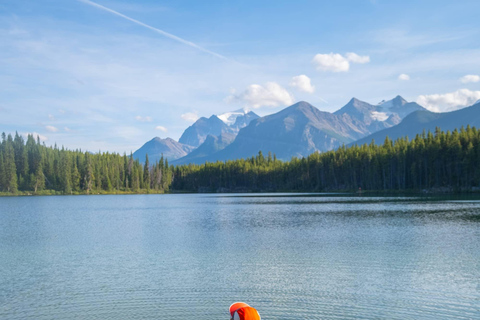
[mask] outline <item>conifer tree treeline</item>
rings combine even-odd
[[[131,156],[108,153],[95,154],[44,146],[30,134],[25,141],[18,133],[14,136],[2,134],[0,149],[0,191],[12,193],[23,191],[38,193],[43,190],[52,190],[66,194],[75,193],[116,192],[161,192],[176,191],[199,192],[232,191],[311,191],[356,190],[360,187],[364,190],[418,190],[444,187],[459,191],[480,187],[480,130],[469,127],[443,133],[438,127],[434,133],[429,132],[418,135],[411,141],[406,137],[393,142],[387,137],[382,145],[374,144],[346,147],[323,153],[314,153],[305,158],[282,162],[269,153],[266,157],[260,151],[257,156],[245,159],[195,165],[170,166],[164,157],[152,164],[147,157],[143,166]]]
[[[429,132],[418,135],[411,141],[407,138],[398,139],[394,142],[387,137],[382,145],[370,144],[342,147],[336,150],[322,153],[314,153],[303,159],[292,158],[289,162],[279,161],[269,155],[265,157],[261,152],[255,157],[249,159],[175,167],[172,190],[209,191],[223,190],[234,191],[308,191],[353,190],[416,190],[438,188],[446,188],[457,191],[472,190],[472,187],[480,188],[480,131],[469,126],[452,132],[442,132],[438,127],[434,133]]]
[[[77,193],[95,193],[100,191],[111,192],[121,191],[130,192],[138,192],[142,190],[161,192],[167,191],[171,184],[172,174],[167,161],[163,159],[151,165],[146,163],[147,174],[138,160],[134,160],[132,155],[128,156],[111,153],[92,154],[88,152],[72,151],[56,147],[48,147],[29,134],[26,141],[17,133],[13,136],[3,133],[0,148],[0,191],[14,193],[18,191],[31,191],[35,193],[45,190],[52,190],[66,194]]]

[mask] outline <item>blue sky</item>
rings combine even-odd
[[[246,107],[261,115],[273,113],[296,101],[305,100],[324,111],[336,111],[354,97],[372,103],[390,99],[399,94],[410,101],[416,101],[433,111],[447,111],[464,107],[480,99],[480,1],[384,1],[380,0],[334,1],[200,1],[41,0],[30,1],[0,1],[0,131],[39,134],[49,146],[54,143],[73,149],[112,151],[120,153],[134,151],[154,136],[178,138],[196,117],[217,114]]]

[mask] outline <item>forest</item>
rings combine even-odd
[[[387,137],[381,146],[374,143],[345,147],[322,153],[314,153],[305,158],[293,158],[289,161],[281,161],[271,154],[265,155],[261,152],[251,158],[221,162],[172,166],[163,158],[151,164],[147,156],[143,164],[133,159],[132,154],[96,153],[69,150],[55,146],[48,147],[30,134],[26,140],[18,134],[14,136],[3,133],[0,148],[0,193],[5,194],[73,194],[128,193],[201,192],[260,192],[293,191],[317,192],[326,191],[355,191],[360,188],[364,191],[406,191],[445,190],[453,192],[480,191],[480,130],[469,126],[457,130],[444,132],[439,128],[432,132],[420,134],[411,140],[407,137],[392,141]]]

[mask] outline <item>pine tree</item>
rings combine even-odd
[[[148,155],[147,153],[146,156],[143,173],[143,177],[144,187],[148,190],[150,190],[150,185],[151,181],[150,174],[150,167]]]
[[[13,140],[10,134],[5,142],[4,164],[5,178],[5,188],[7,192],[15,193],[18,189],[17,178],[17,172],[15,162],[15,155],[13,145]]]
[[[80,182],[81,178],[80,174],[78,170],[77,164],[74,160],[74,162],[71,174],[72,189],[75,191],[79,191],[80,189]]]
[[[93,190],[94,186],[94,181],[95,177],[94,176],[93,169],[91,161],[91,157],[86,152],[86,156],[85,171],[84,169],[85,174],[83,179],[84,181],[84,189],[87,193],[88,194]]]
[[[0,147],[0,191],[5,191],[6,189],[6,183],[5,181],[6,175],[4,163],[4,157],[2,149],[3,149],[1,144]]]
[[[35,193],[44,189],[45,187],[45,177],[42,169],[42,165],[40,163],[37,168],[34,177],[33,175],[34,183],[33,188]]]

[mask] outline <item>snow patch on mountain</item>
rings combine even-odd
[[[387,101],[383,100],[376,105],[375,108],[376,110],[371,112],[371,116],[373,120],[380,121],[384,121],[388,119],[391,115],[398,112],[401,107],[408,103],[408,102],[401,97],[402,96],[398,96],[393,99]]]
[[[385,112],[372,111],[371,114],[371,118],[376,121],[384,121],[388,119],[390,115]]]
[[[217,115],[217,117],[229,126],[235,124],[236,120],[239,116],[243,116],[247,114],[249,110],[245,109],[240,109],[231,112],[227,112],[220,115]]]

